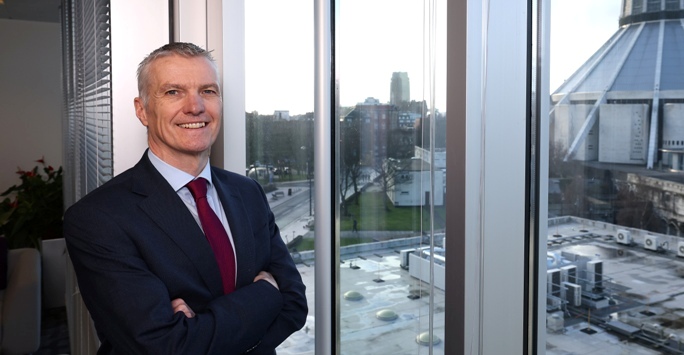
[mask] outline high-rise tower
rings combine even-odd
[[[392,105],[399,106],[403,103],[408,103],[410,100],[410,87],[409,80],[408,76],[406,72],[393,72],[391,81],[390,104]]]

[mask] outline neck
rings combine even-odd
[[[150,150],[163,161],[168,164],[195,177],[198,176],[208,163],[209,157],[209,152],[203,152],[195,155],[189,154],[178,155],[170,154],[166,154],[162,151],[159,151],[150,146]]]

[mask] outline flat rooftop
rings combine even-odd
[[[401,268],[398,250],[407,247],[396,247],[382,248],[383,243],[377,243],[378,249],[363,250],[340,256],[343,262],[340,266],[340,300],[341,354],[429,354],[429,346],[417,344],[416,337],[420,334],[428,331],[430,292],[434,292],[434,325],[433,334],[441,340],[433,349],[435,354],[444,354],[444,291],[439,289],[432,290],[424,283],[410,276],[408,271]],[[312,262],[307,262],[310,266],[299,263],[298,268],[307,287],[307,299],[309,307],[309,316],[303,329],[295,333],[277,349],[278,354],[314,354],[315,342],[315,323],[314,267]],[[380,311],[387,311],[383,315],[397,315],[395,320],[380,320],[377,315]],[[355,291],[362,297],[358,300],[345,299],[345,293]]]
[[[564,327],[557,331],[547,330],[547,354],[671,354],[684,353],[684,271],[684,258],[677,255],[678,243],[683,238],[655,234],[605,223],[571,217],[560,217],[549,221],[547,247],[549,252],[564,255],[575,254],[603,261],[603,274],[606,280],[607,307],[596,309],[585,307],[566,314]],[[618,230],[628,231],[633,239],[630,245],[617,242]],[[661,248],[657,251],[646,249],[646,237],[656,237]],[[585,332],[588,328],[596,332]]]
[[[559,217],[548,220],[547,251],[559,255],[576,255],[603,262],[603,271],[607,284],[607,306],[599,309],[577,308],[567,312],[562,327],[555,327],[546,331],[546,354],[613,354],[618,353],[641,354],[684,353],[684,257],[677,256],[678,244],[684,238],[648,233],[642,230],[626,228],[608,223],[572,217]],[[416,342],[417,335],[428,331],[430,286],[409,275],[409,271],[401,268],[399,250],[424,246],[419,237],[394,239],[397,235],[387,236],[380,232],[361,232],[380,242],[342,248],[340,271],[341,339],[341,354],[427,354],[429,348]],[[303,329],[295,333],[278,348],[278,354],[314,354],[315,342],[315,324],[314,263],[311,252],[302,252],[302,261],[297,266],[307,287],[309,316]],[[444,320],[445,294],[443,290],[434,288],[434,335],[441,340],[434,348],[434,354],[444,354]],[[307,225],[312,217],[305,216],[283,227],[281,233],[284,237],[301,234],[306,238],[312,237]],[[657,237],[661,246],[660,251],[645,249],[645,238],[649,235]],[[618,230],[627,230],[633,239],[630,245],[616,242]],[[397,316],[394,320],[380,320],[377,315],[381,310]],[[344,294],[353,290],[362,297],[358,300],[345,299]],[[287,197],[270,203],[281,203],[289,198],[286,193]],[[675,178],[680,174],[665,174]]]

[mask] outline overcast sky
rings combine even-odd
[[[343,106],[352,106],[370,96],[388,103],[392,72],[407,72],[410,80],[411,99],[430,101],[428,92],[424,92],[423,87],[430,87],[430,82],[423,82],[423,72],[424,65],[422,54],[430,51],[423,47],[423,0],[345,0],[340,2],[336,48],[336,64],[340,74],[340,101]],[[269,114],[276,110],[289,110],[292,115],[313,111],[314,64],[313,59],[313,0],[246,0],[246,110]],[[435,54],[441,58],[437,66],[442,69],[436,71],[436,107],[444,111],[445,94],[444,47],[446,42],[445,31],[445,0],[437,0],[437,10],[440,15],[441,37],[437,37],[442,51]]]
[[[551,63],[550,72],[550,91],[554,91],[618,30],[621,0],[551,0],[551,16],[550,59]]]
[[[428,53],[427,41],[423,41],[423,15],[425,11],[422,0],[345,0],[340,2],[340,14],[338,20],[336,56],[340,82],[340,101],[343,106],[352,106],[370,96],[388,103],[392,71],[407,71],[411,84],[411,99],[430,101],[428,76],[422,73],[428,69],[428,61],[423,58],[422,53]],[[276,110],[289,110],[291,114],[301,114],[313,111],[314,66],[313,61],[313,0],[246,0],[246,110],[269,114]],[[551,0],[551,70],[550,87],[552,92],[601,46],[618,28],[620,0]],[[437,42],[435,56],[439,59],[436,66],[435,107],[441,111],[446,111],[445,104],[445,0],[437,0]]]

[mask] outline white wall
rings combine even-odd
[[[647,156],[650,124],[649,119],[650,110],[647,104],[603,104],[600,108],[600,116],[598,124],[598,150],[600,162],[645,165],[647,161]]]
[[[430,171],[411,171],[405,173],[412,177],[405,182],[396,182],[388,191],[388,196],[395,206],[424,206],[426,202],[425,199],[425,194],[429,192],[431,195],[430,175]],[[439,170],[434,173],[434,186],[435,190],[434,197],[434,202],[435,206],[444,206],[444,176],[443,171]]]
[[[147,134],[145,128],[136,117],[133,102],[134,98],[138,95],[136,73],[138,64],[153,50],[169,42],[168,1],[164,0],[150,0],[146,1],[126,0],[116,0],[110,4],[111,18],[112,80],[112,122],[113,144],[113,174],[117,175],[137,163],[147,146]]]
[[[568,149],[572,144],[576,136],[581,132],[581,128],[594,105],[580,104],[567,105],[563,104],[556,107],[555,116],[555,140],[563,144],[563,148]],[[594,161],[598,159],[598,126],[595,122],[584,140],[579,145],[573,159],[584,161]]]
[[[0,86],[0,149],[0,193],[20,181],[15,173],[18,167],[27,170],[36,165],[35,160],[45,157],[47,163],[55,167],[62,165],[62,137],[61,30],[60,23],[50,23],[0,19]]]

